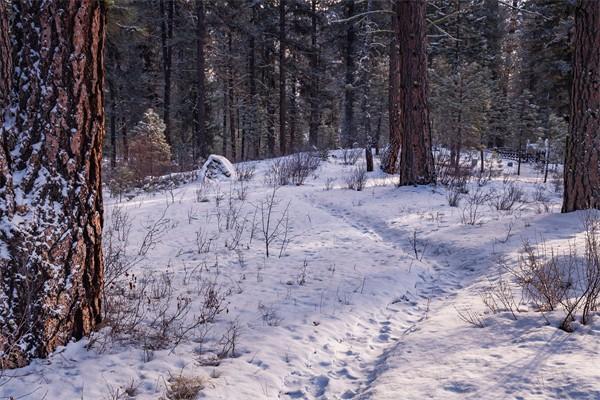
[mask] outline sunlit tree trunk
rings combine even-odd
[[[1,100],[6,119],[0,130],[3,141],[0,167],[3,171],[0,192],[0,298],[0,367],[15,367],[27,364],[31,358],[46,356],[56,348],[90,333],[101,319],[101,291],[103,283],[103,265],[101,241],[102,229],[101,155],[104,130],[103,94],[104,3],[96,0],[83,0],[76,2],[50,1],[14,1],[10,28],[4,21],[0,26],[0,44],[10,37],[12,55],[2,54],[0,61],[3,81],[0,87],[10,87],[10,98]],[[14,67],[10,75],[3,74],[11,63]]]

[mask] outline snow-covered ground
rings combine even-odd
[[[600,321],[577,327],[572,334],[558,329],[556,318],[531,311],[521,305],[515,322],[508,312],[487,313],[480,296],[481,289],[499,278],[498,258],[514,263],[524,240],[544,241],[556,248],[565,248],[582,237],[582,213],[560,214],[560,197],[538,172],[526,164],[521,177],[513,176],[512,168],[504,168],[526,192],[526,201],[518,203],[512,211],[498,211],[484,203],[475,226],[461,223],[462,207],[449,207],[444,186],[396,187],[396,178],[377,171],[368,174],[367,188],[359,192],[346,189],[344,179],[356,167],[343,165],[338,151],[300,186],[283,186],[276,191],[276,204],[271,215],[271,228],[281,222],[266,257],[261,214],[273,189],[263,181],[272,161],[255,162],[256,173],[244,190],[239,183],[223,181],[203,190],[195,182],[165,193],[145,194],[120,202],[105,195],[106,230],[115,224],[111,219],[126,215],[131,224],[126,256],[137,261],[124,279],[131,283],[169,281],[169,289],[154,296],[172,297],[171,310],[181,302],[191,305],[187,320],[200,314],[207,283],[226,298],[227,306],[212,322],[199,325],[180,343],[167,343],[152,350],[123,333],[108,340],[110,327],[94,337],[60,349],[47,360],[38,360],[26,368],[6,372],[0,383],[0,398],[53,399],[166,399],[169,389],[178,376],[200,378],[203,387],[198,398],[217,399],[600,399]],[[458,317],[460,309],[480,315],[484,328],[475,327]],[[151,226],[159,226],[151,244],[139,255],[141,245]],[[481,188],[485,191],[503,188],[502,175]],[[532,199],[541,186],[547,200],[542,203]],[[234,331],[235,351],[229,351]]]

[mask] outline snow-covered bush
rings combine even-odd
[[[198,180],[204,184],[210,181],[227,180],[236,179],[236,170],[230,161],[226,158],[219,155],[211,154],[205,162],[198,173]]]

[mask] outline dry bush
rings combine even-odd
[[[281,201],[276,197],[277,187],[273,187],[272,191],[266,195],[264,199],[259,202],[257,206],[257,212],[260,216],[260,229],[265,247],[265,254],[267,258],[270,256],[270,247],[273,242],[277,240],[282,240],[282,249],[280,252],[280,257],[286,242],[289,229],[289,214],[288,214],[290,203],[288,202],[284,209],[276,215],[276,211]]]
[[[187,295],[176,295],[174,289],[173,274],[167,270],[161,273],[149,272],[139,278],[134,274],[128,274],[127,278],[117,282],[110,287],[106,287],[104,292],[105,304],[105,324],[111,328],[108,339],[115,341],[124,341],[140,344],[148,354],[147,359],[151,359],[153,350],[169,348],[174,349],[182,342],[189,340],[202,341],[210,328],[208,324],[212,323],[218,315],[226,311],[231,290],[217,285],[213,279],[202,276],[203,269],[195,269],[184,281],[184,285],[195,284],[186,291]]]
[[[271,164],[265,175],[265,183],[270,186],[284,186],[289,184],[293,184],[298,186],[303,184],[310,174],[317,170],[320,165],[321,161],[317,153],[302,152],[274,160]]]
[[[489,198],[489,194],[485,192],[478,186],[475,190],[468,194],[465,198],[465,205],[461,209],[461,221],[463,224],[474,225],[481,223],[480,207],[487,202]]]
[[[478,328],[483,328],[486,326],[483,317],[478,313],[469,308],[465,308],[461,309],[455,308],[458,316],[462,321],[474,326]]]
[[[201,377],[195,376],[185,376],[182,371],[181,373],[175,376],[171,375],[168,380],[168,386],[166,395],[168,400],[192,400],[196,399],[201,390],[204,388],[205,382]]]
[[[235,166],[236,175],[236,179],[241,182],[247,182],[253,179],[255,174],[256,168],[255,164],[245,163],[237,164]]]
[[[462,196],[462,193],[458,190],[452,187],[446,193],[446,197],[448,201],[448,205],[451,207],[458,207]]]
[[[344,165],[355,165],[360,158],[362,154],[362,149],[357,149],[354,148],[350,149],[344,149],[342,153],[342,160]]]
[[[361,164],[362,165],[355,166],[345,178],[345,182],[348,189],[359,191],[361,191],[365,188],[367,180],[367,171],[365,166]]]
[[[319,168],[321,161],[321,159],[317,153],[301,152],[303,153],[297,153],[290,156],[286,159],[286,168],[290,177],[291,183],[298,186],[303,184],[307,177]]]
[[[483,303],[492,313],[505,312],[510,312],[514,320],[518,320],[516,314],[519,310],[519,303],[515,299],[512,285],[506,280],[500,277],[494,281],[490,281],[490,286],[484,289],[480,294]]]
[[[323,188],[327,191],[332,190],[334,186],[334,184],[336,180],[335,178],[330,177],[328,178],[327,178],[325,182],[325,187]]]
[[[523,201],[524,197],[524,191],[514,182],[509,180],[505,180],[501,192],[494,189],[490,193],[489,198],[491,206],[497,210],[508,211],[512,209],[516,203]]]
[[[564,311],[565,315],[559,327],[566,331],[571,331],[573,322],[578,312],[581,312],[581,322],[585,324],[589,323],[593,312],[598,310],[600,295],[600,220],[597,214],[590,212],[585,217],[583,222],[585,234],[584,243],[584,253],[581,257],[573,244],[565,253],[559,254],[553,249],[548,249],[544,243],[534,246],[527,242],[523,242],[522,253],[517,266],[513,268],[504,266],[513,276],[529,300],[541,311],[552,311],[560,309]]]

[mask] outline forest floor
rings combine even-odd
[[[585,326],[575,323],[572,334],[558,329],[560,313],[538,313],[520,295],[517,287],[515,314],[503,309],[493,314],[482,302],[481,292],[508,279],[504,265],[516,265],[525,240],[561,251],[581,245],[583,213],[560,214],[560,195],[528,164],[519,177],[505,159],[503,169],[526,196],[507,211],[498,211],[487,203],[478,205],[473,225],[464,223],[468,194],[457,207],[449,207],[444,186],[396,187],[396,179],[377,170],[368,174],[367,187],[361,191],[346,190],[345,179],[355,167],[342,164],[341,152],[336,152],[301,186],[282,186],[276,191],[270,229],[282,222],[271,239],[270,256],[266,257],[261,209],[266,211],[273,189],[263,181],[272,161],[255,162],[255,177],[246,184],[221,182],[202,190],[196,181],[162,193],[140,194],[123,201],[105,195],[105,229],[118,233],[131,268],[123,278],[133,286],[146,284],[140,321],[126,332],[114,332],[107,326],[92,338],[63,347],[46,360],[38,360],[26,368],[6,372],[0,382],[0,398],[51,399],[141,399],[177,398],[177,382],[197,383],[201,399],[600,399],[600,318]],[[193,326],[190,322],[207,312],[207,286],[224,306],[213,322]],[[162,343],[156,340],[156,329],[143,327],[161,318],[174,324],[164,329]],[[500,175],[478,190],[502,192],[509,183]],[[459,314],[474,315],[473,324],[460,319]],[[476,180],[469,184],[471,194],[478,192]],[[125,312],[111,318],[129,319]]]

